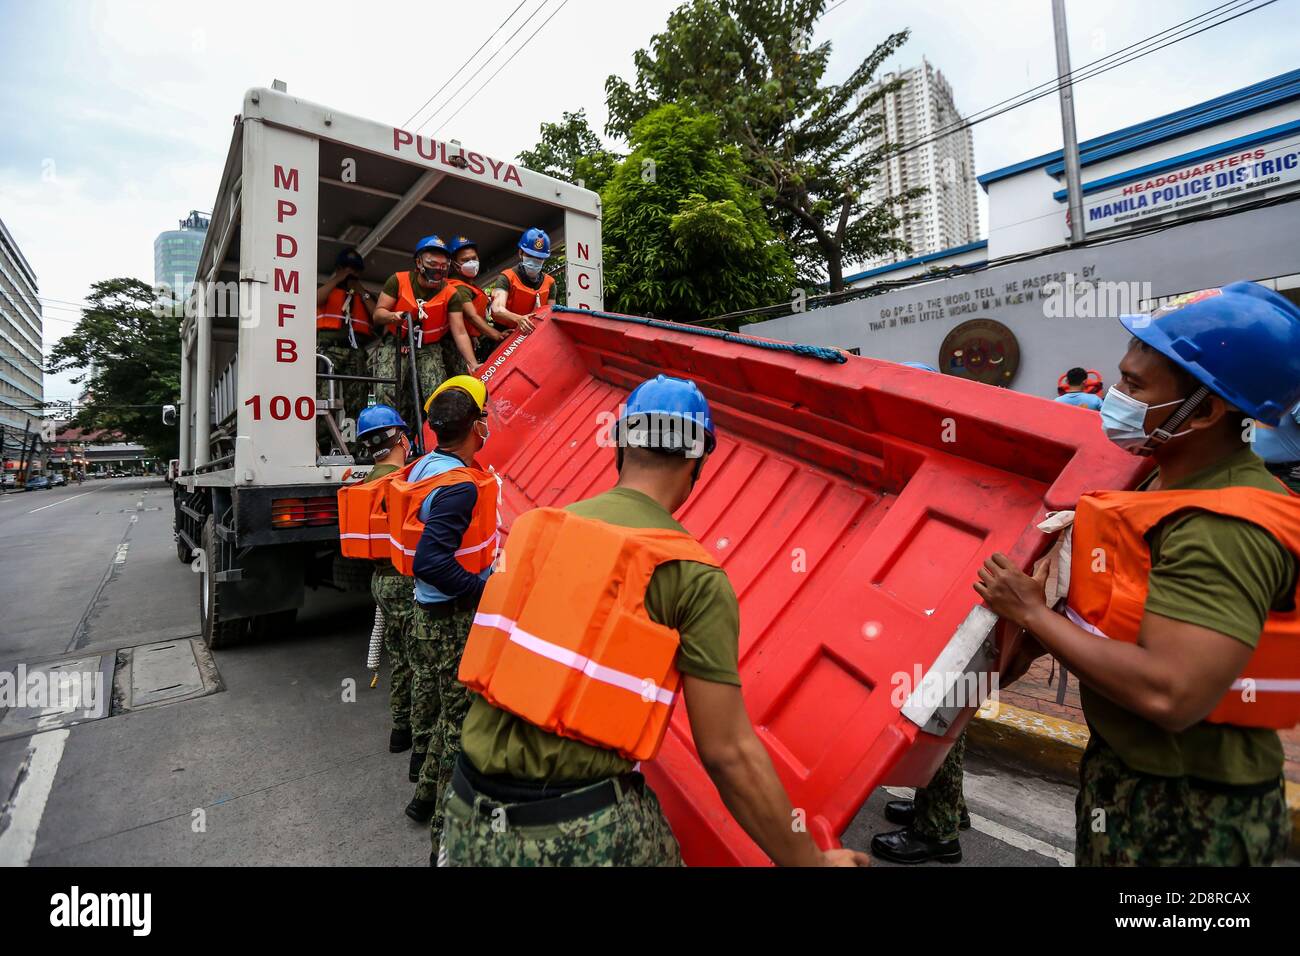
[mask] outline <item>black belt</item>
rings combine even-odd
[[[488,778],[478,772],[462,754],[458,758],[452,777],[452,786],[455,793],[482,816],[493,816],[498,809],[503,810],[508,823],[516,827],[549,825],[581,818],[618,803],[624,794],[642,788],[645,779],[639,772],[630,772],[589,785],[581,784],[567,788]]]
[[[457,598],[445,601],[432,603],[416,602],[419,609],[433,619],[444,619],[457,613],[475,610],[478,603],[477,596],[462,596]]]

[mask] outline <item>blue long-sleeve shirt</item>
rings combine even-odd
[[[425,604],[434,604],[465,597],[477,601],[491,572],[490,566],[478,575],[467,571],[455,557],[471,520],[479,492],[472,482],[467,481],[433,489],[421,504],[420,517],[425,526],[417,546],[413,562],[415,600]],[[407,480],[414,482],[464,466],[464,462],[453,455],[435,451],[418,461]]]

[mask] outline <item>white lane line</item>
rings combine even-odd
[[[90,494],[94,492],[86,492],[69,497],[38,508],[26,513],[31,514],[51,508],[63,503],[65,503]]]
[[[0,832],[0,866],[26,866],[30,861],[43,815],[70,730],[65,728],[36,734],[31,738],[27,759],[19,774],[20,780],[8,802],[0,810],[9,815],[8,826]]]
[[[997,840],[1024,851],[1034,852],[1057,861],[1058,865],[1065,867],[1074,867],[1074,856],[1072,852],[1060,848],[968,810],[971,820],[971,828],[992,837]],[[908,788],[883,787],[886,791],[895,797],[909,799],[914,796],[914,789]]]

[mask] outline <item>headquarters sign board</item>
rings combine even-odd
[[[1300,144],[1294,136],[1283,140],[1226,154],[1111,187],[1100,193],[1085,196],[1083,208],[1086,231],[1097,231],[1240,195],[1263,192],[1281,185],[1300,182]]]

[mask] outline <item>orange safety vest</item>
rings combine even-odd
[[[510,285],[506,306],[507,310],[518,315],[527,315],[548,304],[555,282],[551,274],[544,275],[540,285],[536,288],[526,285],[515,272],[513,268],[503,270],[502,275],[507,278]]]
[[[403,576],[412,576],[415,551],[425,526],[420,516],[421,507],[431,490],[468,481],[475,485],[478,493],[474,510],[459,549],[454,553],[458,561],[468,572],[478,574],[493,564],[498,548],[500,518],[499,514],[500,480],[494,471],[487,471],[471,466],[463,466],[414,482],[407,481],[414,462],[387,483],[387,499],[388,536],[391,562]]]
[[[404,478],[413,467],[413,463],[372,481],[364,481],[340,487],[337,494],[340,549],[344,557],[377,560],[391,560],[392,556],[386,498],[390,480],[397,478]]]
[[[473,296],[472,303],[477,315],[481,318],[486,320],[487,294],[470,282],[457,278],[448,278],[448,283],[458,287],[463,287],[469,290]],[[470,336],[479,337],[482,333],[478,326],[466,318],[463,325]]]
[[[450,281],[446,281],[441,289],[430,299],[424,301],[421,316],[420,328],[422,345],[439,341],[447,332],[449,328],[447,306],[456,288]],[[397,272],[398,288],[397,304],[393,311],[413,313],[417,311],[417,297],[408,271]],[[396,333],[405,337],[407,331],[404,321],[392,326]]]
[[[316,325],[318,330],[336,331],[345,329],[350,325],[353,334],[357,340],[372,338],[374,334],[370,313],[363,300],[362,296],[337,286],[330,293],[324,306],[318,308]]]
[[[460,664],[458,679],[494,705],[552,733],[616,751],[628,760],[651,760],[657,753],[678,695],[680,676],[675,664],[680,639],[677,631],[651,621],[643,604],[653,571],[665,561],[684,560],[716,566],[718,562],[691,536],[672,530],[628,528],[586,518],[560,509],[538,508],[520,516],[512,527],[502,563],[486,584]]]
[[[1100,492],[1080,498],[1074,515],[1072,552],[1075,557],[1065,612],[1072,621],[1098,636],[1136,643],[1148,591],[1151,555],[1145,535],[1164,518],[1187,509],[1201,510],[1252,522],[1272,533],[1293,556],[1300,556],[1300,501],[1297,496],[1248,487],[1232,487],[1223,489],[1120,492]],[[1286,730],[1300,722],[1300,610],[1269,613],[1258,644],[1245,669],[1207,718],[1208,722]],[[1300,580],[1295,597],[1300,607]]]

